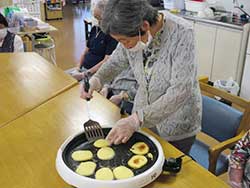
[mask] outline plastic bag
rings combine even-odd
[[[15,12],[20,12],[20,8],[15,6],[9,7],[11,6],[4,8],[4,15],[5,17],[9,17],[9,15]]]
[[[240,88],[237,82],[233,80],[233,78],[231,77],[227,80],[216,80],[214,83],[214,87],[216,87],[220,89],[222,89],[232,94],[237,95],[239,91]]]

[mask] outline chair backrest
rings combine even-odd
[[[91,20],[85,19],[84,20],[85,34],[85,39],[88,40],[89,38],[90,32],[92,27],[92,23]]]
[[[215,99],[206,96],[202,96],[202,103],[203,107],[202,118],[202,131],[209,135],[210,136],[221,142],[231,138],[235,136],[240,125],[243,115],[243,113],[238,110],[219,101]]]
[[[247,101],[237,96],[231,94],[225,91],[211,86],[203,82],[200,82],[200,87],[203,95],[207,95],[202,97],[203,100],[202,131],[219,141],[223,141],[233,137],[243,132],[246,132],[250,127],[250,101]],[[213,98],[216,96],[220,97],[232,103],[232,107],[225,104]]]

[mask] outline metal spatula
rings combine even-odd
[[[90,98],[87,98],[87,111],[89,119],[88,121],[83,124],[84,128],[86,137],[89,142],[92,142],[98,139],[103,138],[104,138],[104,134],[102,128],[98,122],[91,120],[90,115],[89,108],[89,104]],[[88,92],[90,87],[89,80],[89,79],[88,75],[84,77],[84,83],[85,89],[84,87],[85,92]]]

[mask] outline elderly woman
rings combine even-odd
[[[103,33],[101,29],[98,24],[98,23],[95,23],[90,32],[90,35],[87,44],[83,53],[80,60],[79,67],[80,72],[76,72],[71,75],[79,81],[82,80],[87,72],[91,75],[95,73],[100,67],[103,63],[105,63],[116,47],[117,45],[117,41],[110,36],[110,35]],[[102,21],[102,15],[106,4],[108,0],[98,0],[93,6],[93,15],[98,22]]]
[[[128,68],[122,71],[111,83],[107,84],[105,84],[103,88],[100,92],[103,96],[109,99],[110,101],[118,106],[120,106],[123,100],[133,103],[133,101],[137,91],[138,85],[135,79],[133,72],[129,66]]]
[[[90,80],[90,89],[88,93],[81,89],[81,97],[84,98],[92,97],[93,90],[99,91],[104,83],[110,80],[120,73],[126,67],[131,66],[139,86],[134,102],[133,113],[128,117],[119,120],[112,129],[107,137],[111,143],[118,144],[127,142],[135,131],[144,126],[152,129],[183,152],[188,153],[201,126],[201,98],[199,86],[196,77],[197,67],[195,61],[194,36],[192,26],[185,20],[167,12],[161,13],[151,6],[147,0],[109,0],[103,15],[102,26],[102,30],[120,42],[110,58],[98,71]]]
[[[249,188],[250,186],[250,132],[248,131],[244,136],[236,145],[229,158],[229,180],[233,188]]]

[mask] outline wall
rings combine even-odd
[[[233,0],[217,0],[217,6],[222,7],[226,10],[231,11],[233,10]],[[242,3],[244,6],[244,10],[250,14],[250,0],[238,0],[240,6]]]
[[[12,5],[12,0],[0,0],[0,7],[11,5]]]

